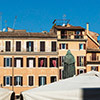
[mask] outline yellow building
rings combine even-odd
[[[50,31],[50,32],[33,33],[27,32],[24,30],[14,30],[10,28],[8,28],[8,32],[0,32],[0,83],[2,88],[7,88],[12,90],[15,91],[16,95],[18,95],[23,91],[33,88],[43,85],[51,83],[57,81],[62,78],[62,74],[63,66],[62,64],[63,58],[66,54],[69,49],[75,58],[75,63],[76,75],[87,72],[91,70],[95,70],[100,71],[100,58],[99,60],[100,54],[99,44],[97,41],[98,34],[93,32],[89,31],[89,24],[87,24],[87,30],[79,26],[73,26],[69,24],[61,26],[62,25],[54,25]]]

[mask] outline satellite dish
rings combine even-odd
[[[6,28],[3,28],[3,32],[7,31],[6,30]]]

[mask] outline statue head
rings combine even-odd
[[[75,59],[73,55],[72,55],[70,50],[68,50],[66,56],[64,57],[64,61],[63,62],[68,64],[72,64],[75,63]]]

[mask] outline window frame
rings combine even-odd
[[[45,76],[39,76],[38,78],[39,82],[38,80],[39,86],[42,86],[43,86],[47,84],[47,77]],[[42,78],[42,82],[41,83],[43,84],[40,85],[40,78]],[[44,83],[43,81],[43,77],[45,81]]]
[[[9,41],[5,41],[5,50],[6,52],[10,52],[11,50],[11,41]],[[8,42],[9,44],[9,48],[8,50],[7,43]]]
[[[80,44],[79,43],[79,50],[80,50],[84,50],[84,44]],[[82,45],[82,49],[81,48],[81,46],[80,45]]]
[[[5,86],[10,86],[10,77],[12,76],[5,76]],[[7,78],[9,78],[9,84],[7,84]]]
[[[62,50],[66,50],[66,44],[65,43],[61,43],[61,48]],[[63,48],[63,45],[65,45],[65,48]]]
[[[35,81],[34,83],[35,80],[34,75],[29,75],[28,74],[28,78],[27,83],[29,87],[35,86]],[[29,85],[29,81],[30,83],[29,78],[31,76],[33,77],[33,85]]]

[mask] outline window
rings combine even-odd
[[[27,58],[27,67],[33,68],[34,66],[35,68],[35,58]]]
[[[34,51],[33,50],[33,43],[34,42],[31,41],[27,42],[27,46],[26,44],[27,48],[26,46],[28,52]]]
[[[21,76],[15,76],[14,79],[14,83],[15,87],[16,85],[21,86],[23,85],[23,77]]]
[[[67,38],[67,37],[66,34],[67,36],[67,31],[65,30],[61,30],[61,38],[64,39],[62,38]]]
[[[91,70],[98,71],[98,67],[97,66],[93,66],[92,65]]]
[[[83,44],[79,44],[79,49],[82,50],[83,50]]]
[[[77,59],[77,66],[86,66],[86,56],[78,56]]]
[[[46,77],[44,76],[40,76],[39,79],[39,86],[47,84],[46,83]]]
[[[10,76],[4,76],[4,86],[11,86],[12,84],[12,77]]]
[[[19,68],[22,67],[23,67],[23,58],[14,58],[14,66]]]
[[[58,67],[58,58],[50,58],[50,67]]]
[[[16,41],[16,51],[21,51],[21,41]]]
[[[75,38],[78,39],[83,38],[82,33],[81,31],[76,31]]]
[[[40,51],[43,52],[45,51],[45,43],[46,42],[42,41],[40,43]]]
[[[41,67],[47,67],[47,58],[39,58],[38,61],[38,66]]]
[[[4,67],[11,67],[12,65],[12,58],[4,58]]]
[[[62,43],[63,44],[59,44],[59,49],[68,49],[68,44]]]
[[[34,77],[33,76],[29,76],[28,79],[28,84],[29,86],[33,86],[34,84]]]
[[[56,41],[52,42],[52,46],[50,47],[52,47],[52,51],[56,51],[56,42],[54,42]]]
[[[11,47],[11,45],[10,41],[6,41],[6,43],[5,47],[6,51],[10,51]]]
[[[66,49],[66,45],[64,44],[62,44],[62,49]]]
[[[54,81],[58,81],[57,80],[56,76],[51,76],[51,83],[56,82]]]

